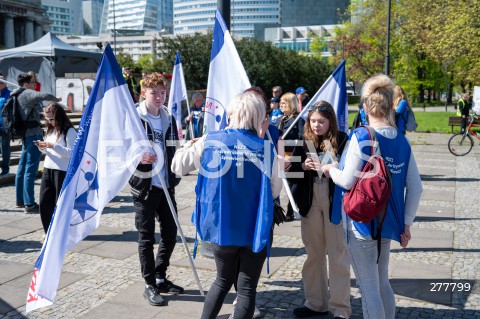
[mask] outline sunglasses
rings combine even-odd
[[[56,120],[53,118],[45,118],[45,120],[47,120],[49,122],[53,122]]]
[[[309,107],[309,112],[316,111],[314,110],[323,111],[327,111],[327,107],[323,105],[319,105],[321,106],[313,106]]]

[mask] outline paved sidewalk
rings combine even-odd
[[[104,211],[99,229],[89,236],[66,255],[60,285],[54,305],[25,315],[25,302],[34,264],[41,248],[43,232],[39,215],[26,215],[22,209],[15,209],[14,186],[0,187],[0,318],[85,318],[92,319],[119,318],[199,318],[203,307],[203,298],[199,293],[180,239],[172,256],[169,279],[186,288],[186,295],[168,297],[168,307],[151,307],[143,298],[143,283],[141,279],[131,198],[126,188]],[[471,153],[464,157],[455,157],[448,152],[447,144],[450,134],[409,134],[424,185],[422,200],[412,232],[413,236],[409,249],[402,249],[396,244],[392,245],[390,271],[397,302],[397,318],[480,318],[480,248],[479,194],[480,190],[480,146],[476,145]],[[257,304],[266,318],[293,318],[292,310],[304,302],[301,269],[306,257],[300,236],[300,222],[296,221],[276,227],[269,275],[264,271],[258,287]],[[176,195],[182,228],[192,250],[194,237],[194,227],[189,223],[194,200],[195,174],[183,178]],[[215,277],[214,261],[198,254],[195,262],[203,288],[207,291]],[[354,318],[362,318],[360,295],[352,275],[351,299]],[[231,291],[218,317],[226,319],[231,312],[234,295]],[[439,288],[437,283],[456,283],[445,290],[445,285]],[[458,291],[461,283],[463,290],[470,285],[468,291]],[[39,179],[35,187],[38,195]]]

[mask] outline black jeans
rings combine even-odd
[[[139,233],[138,246],[142,276],[148,285],[156,285],[156,278],[166,278],[166,273],[171,255],[174,249],[176,243],[177,227],[163,190],[153,186],[146,200],[139,200],[134,197],[135,215],[135,221],[136,227]],[[154,257],[153,247],[155,243],[155,219],[160,223],[160,240],[156,260]],[[175,211],[177,209],[174,194],[174,190],[170,188],[169,193],[173,203]]]
[[[66,172],[60,170],[45,168],[43,172],[42,177],[40,189],[39,208],[41,220],[45,233],[47,233],[54,211],[66,174]]]
[[[257,285],[266,256],[266,246],[260,253],[254,253],[250,247],[226,246],[220,246],[213,244],[213,252],[216,265],[217,276],[206,297],[201,319],[214,319],[218,314],[222,306],[224,299],[235,281],[237,284],[237,302],[234,315],[235,318],[252,318],[254,313],[256,292]]]

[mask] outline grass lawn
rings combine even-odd
[[[448,118],[451,116],[456,116],[456,112],[433,112],[415,111],[415,118],[418,124],[417,132],[428,132],[451,133],[451,126],[448,125]],[[349,125],[352,125],[356,113],[349,113]],[[460,132],[460,126],[454,126],[454,132]]]

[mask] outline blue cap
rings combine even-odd
[[[296,94],[301,94],[307,91],[303,88],[305,87],[298,87],[296,90]]]
[[[272,97],[270,101],[273,102],[278,102],[276,103],[280,102],[280,98],[276,97]]]

